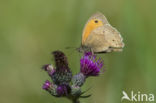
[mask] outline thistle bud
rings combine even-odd
[[[77,96],[81,95],[81,88],[78,86],[76,86],[72,85],[71,89],[71,93],[73,96]]]
[[[42,89],[46,90],[47,91],[51,94],[57,96],[56,89],[57,91],[57,86],[49,81],[47,80],[46,80],[42,87]]]
[[[78,73],[77,75],[73,76],[72,81],[73,85],[75,86],[79,86],[79,87],[83,85],[85,81],[86,78],[84,74],[82,73]]]
[[[45,71],[47,71],[50,77],[51,76],[52,76],[55,71],[55,69],[51,64],[47,64],[42,67]]]
[[[56,91],[58,96],[68,96],[70,94],[71,90],[72,89],[68,86],[70,85],[63,84],[58,86]]]
[[[52,74],[52,79],[55,84],[59,85],[63,84],[67,84],[71,81],[72,75],[72,71],[71,73],[69,66],[68,68],[68,63],[67,58],[63,52],[59,51],[54,51],[53,53],[55,60],[56,68],[56,72],[54,72],[53,76]]]

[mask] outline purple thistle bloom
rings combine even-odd
[[[49,89],[51,85],[50,81],[46,80],[42,87],[44,90],[48,90]]]
[[[89,77],[87,76],[95,76],[99,75],[99,73],[101,69],[103,66],[103,61],[101,59],[96,57],[96,56],[89,52],[90,53],[85,53],[83,57],[81,58],[80,63],[80,68],[81,74],[82,72],[85,76]]]
[[[51,77],[55,71],[56,71],[52,65],[51,64],[47,64],[45,65],[41,68],[48,72],[48,73]]]
[[[56,91],[58,96],[66,96],[70,93],[71,89],[68,85],[63,84],[58,86]]]
[[[100,71],[103,67],[103,63],[102,59],[96,57],[92,52],[88,52],[84,53],[83,57],[80,60],[80,72],[77,74],[73,76],[68,65],[68,63],[66,55],[61,51],[55,51],[51,54],[53,54],[55,62],[55,67],[54,67],[50,64],[45,65],[43,66],[43,70],[47,72],[51,78],[52,80],[52,84],[51,82],[47,80],[43,85],[42,88],[48,92],[53,96],[58,97],[66,97],[71,100],[74,102],[72,103],[80,103],[79,100],[80,97],[85,98],[89,97],[91,95],[86,96],[82,96],[83,93],[86,93],[81,91],[81,86],[84,84],[87,77],[91,76],[95,76],[99,75]]]

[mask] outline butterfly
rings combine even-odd
[[[82,37],[81,46],[78,50],[81,52],[88,51],[92,51],[94,53],[105,53],[115,51],[122,51],[122,50],[124,46],[123,39],[118,31],[113,27],[110,24],[107,20],[105,16],[102,13],[98,12],[94,14],[89,18],[89,19],[85,25],[84,29],[83,30]]]

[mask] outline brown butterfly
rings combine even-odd
[[[83,31],[82,38],[81,47],[79,49],[80,52],[85,51],[92,51],[94,53],[105,53],[115,51],[122,51],[122,49],[124,46],[123,40],[120,34],[115,28],[110,25],[106,18],[102,13],[98,12],[94,14],[89,18],[89,19],[85,26]]]

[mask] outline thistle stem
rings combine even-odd
[[[73,103],[79,103],[81,102],[77,99],[73,100]]]

